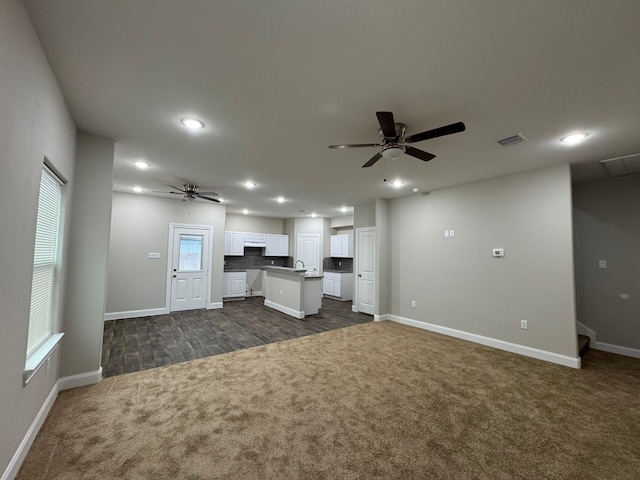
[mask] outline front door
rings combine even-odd
[[[210,230],[201,228],[179,227],[172,227],[173,235],[170,276],[171,285],[170,312],[206,308],[207,304],[208,281],[209,275],[209,254]]]
[[[301,260],[304,264],[307,272],[317,274],[319,270],[320,253],[319,252],[319,234],[297,234],[297,256],[293,261]],[[300,267],[300,264],[294,265]]]
[[[356,283],[356,307],[359,312],[365,313],[373,315],[375,312],[375,230],[357,230]]]

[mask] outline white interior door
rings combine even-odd
[[[375,283],[376,279],[375,274],[375,230],[360,230],[357,232],[356,291],[356,307],[358,311],[373,315],[375,311]]]
[[[210,268],[210,230],[205,228],[177,227],[172,227],[172,244],[170,278],[171,287],[170,302],[170,312],[206,308],[207,302],[208,283]]]
[[[319,244],[319,234],[297,234],[297,256],[293,261],[301,260],[304,264],[307,272],[315,273],[319,272],[320,255]]]

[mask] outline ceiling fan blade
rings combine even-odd
[[[405,138],[405,143],[413,143],[435,138],[452,134],[462,132],[466,130],[465,124],[462,122],[458,122],[449,125],[430,130],[409,136],[410,137]]]
[[[381,158],[382,158],[382,154],[380,153],[378,153],[372,157],[369,161],[365,163],[362,167],[363,168],[371,167],[373,165]]]
[[[219,199],[211,198],[204,196],[200,194],[198,194],[197,197],[203,199],[211,201],[218,203],[220,203],[220,201]]]
[[[396,137],[396,131],[394,117],[392,112],[375,112],[378,119],[380,126],[385,137]]]
[[[426,152],[410,146],[406,146],[405,149],[405,153],[409,155],[424,161],[426,162],[432,160],[436,156],[428,152]]]
[[[339,145],[330,145],[329,148],[332,149],[344,149],[350,148],[371,147],[379,147],[382,145],[378,144],[343,144]]]
[[[182,193],[184,193],[184,189],[183,188],[179,188],[172,185],[166,185],[177,190]],[[177,193],[175,192],[170,192],[173,193]]]
[[[154,193],[175,194],[182,195],[185,193],[183,192],[178,192],[160,191],[151,191]]]
[[[200,192],[199,190],[198,195],[203,195],[208,196],[210,195],[217,196],[219,195],[215,192],[211,191],[205,192]]]

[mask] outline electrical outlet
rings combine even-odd
[[[450,234],[449,235],[449,230],[444,230],[444,236],[445,238],[449,238]]]
[[[414,308],[416,307],[416,302],[417,301],[413,300],[411,302],[411,307]]]
[[[339,261],[338,264],[338,266],[341,266],[341,261]]]
[[[452,228],[452,230],[449,230],[449,236],[450,238],[454,238],[455,236],[455,232]]]
[[[528,321],[526,320],[521,320],[521,329],[527,330],[528,328]]]
[[[282,288],[280,291],[280,295],[283,295],[283,291]]]
[[[271,260],[271,265],[274,265],[274,260]]]
[[[599,260],[599,268],[602,269],[606,269],[607,267],[607,261],[605,260]]]

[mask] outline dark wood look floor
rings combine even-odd
[[[373,316],[351,312],[351,303],[324,298],[319,314],[300,320],[264,306],[262,297],[254,297],[239,301],[225,302],[223,309],[187,311],[157,316],[105,321],[102,355],[103,376],[108,377],[209,356],[313,334],[371,321]]]

